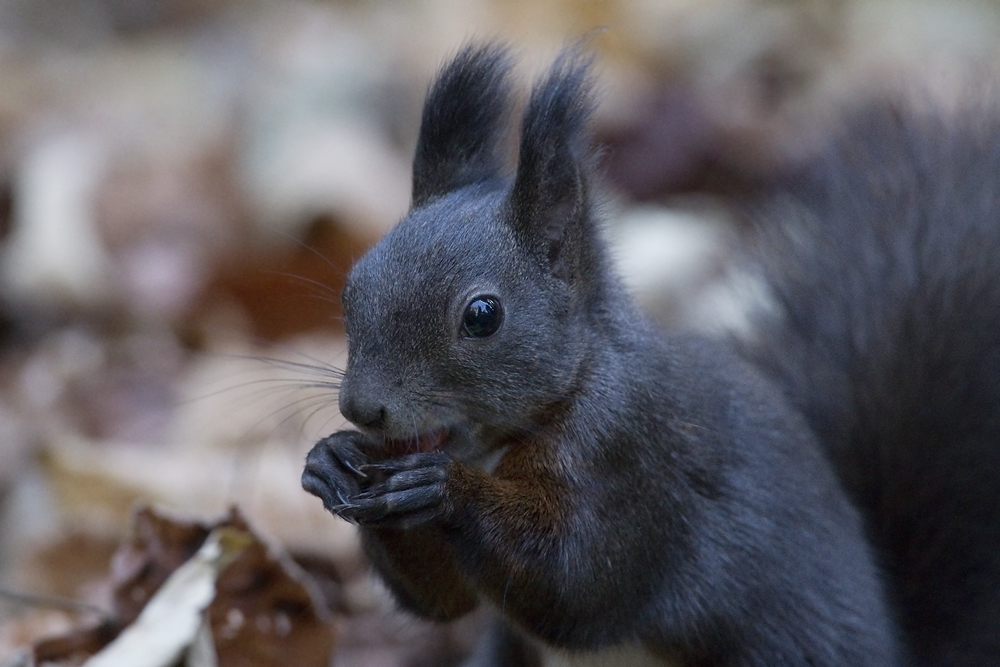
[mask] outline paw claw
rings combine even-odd
[[[370,476],[361,469],[368,467],[368,465],[356,466],[350,461],[346,459],[338,457],[342,465],[362,480],[367,480]]]
[[[333,505],[329,507],[329,511],[330,511],[339,515],[346,511],[354,510],[358,508],[358,505],[348,502],[344,502],[339,504]]]
[[[383,463],[374,463],[370,464],[359,465],[357,470],[358,474],[363,475],[367,478],[372,474],[384,473],[392,471],[394,467]]]

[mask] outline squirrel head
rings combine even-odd
[[[414,162],[412,204],[408,215],[351,269],[343,295],[349,357],[339,401],[343,414],[366,433],[417,449],[471,450],[476,454],[539,430],[579,386],[596,343],[593,320],[603,317],[614,298],[590,191],[592,152],[586,125],[591,111],[588,61],[571,49],[563,53],[534,89],[524,111],[516,170],[510,175],[503,159],[510,105],[510,59],[504,47],[467,45],[441,72],[427,95]]]

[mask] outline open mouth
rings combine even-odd
[[[389,457],[397,457],[409,454],[441,451],[445,444],[449,439],[452,432],[448,429],[439,429],[428,433],[418,434],[411,437],[384,440]]]

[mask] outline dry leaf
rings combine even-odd
[[[174,519],[145,506],[134,513],[131,535],[113,557],[111,579],[115,624],[81,628],[35,645],[36,664],[76,664],[91,655],[86,667],[149,667],[171,665],[193,644],[196,654],[188,665],[228,667],[282,667],[291,663],[299,667],[328,667],[335,646],[336,632],[329,614],[306,574],[286,556],[273,550],[256,537],[236,509],[221,521],[211,524]],[[211,629],[212,650],[195,640],[204,623]]]
[[[85,667],[170,667],[194,641],[202,621],[202,613],[215,596],[215,586],[218,575],[235,560],[252,539],[250,534],[228,527],[213,530],[196,554],[171,574],[144,608],[134,623],[126,628],[112,643],[85,663]]]

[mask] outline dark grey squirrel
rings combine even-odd
[[[503,619],[507,665],[543,658],[565,665],[1000,665],[1000,195],[991,188],[1000,172],[1000,132],[973,122],[965,132],[884,106],[859,113],[841,141],[745,209],[761,225],[760,266],[774,293],[776,308],[761,313],[755,338],[738,343],[662,334],[636,309],[613,272],[602,233],[588,123],[592,102],[588,59],[570,48],[534,87],[523,114],[515,170],[506,168],[511,60],[503,46],[467,46],[443,69],[427,95],[414,163],[412,209],[352,270],[342,296],[350,354],[339,397],[342,412],[357,427],[320,440],[308,456],[302,484],[336,514],[359,525],[366,554],[401,606],[422,617],[445,621],[485,605]]]

